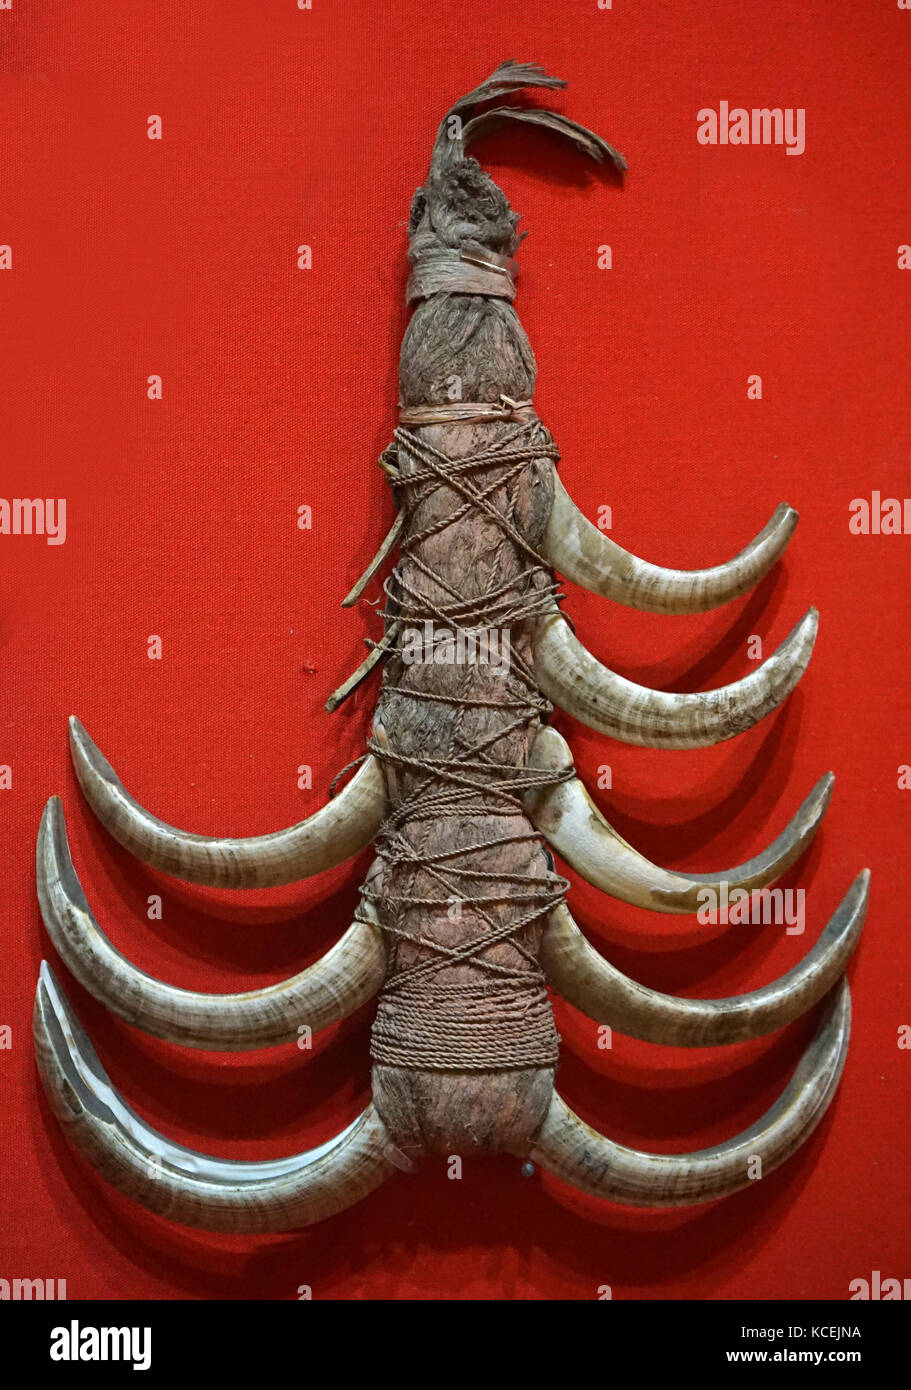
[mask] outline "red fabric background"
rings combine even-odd
[[[606,1283],[618,1298],[846,1298],[852,1278],[909,1275],[908,1065],[897,1031],[910,1021],[906,871],[910,793],[897,789],[898,765],[911,761],[907,656],[909,538],[849,535],[850,499],[909,492],[908,274],[897,269],[897,247],[910,241],[911,17],[891,0],[690,4],[523,0],[445,5],[281,0],[105,1],[82,7],[18,0],[0,17],[5,180],[0,241],[13,245],[13,271],[2,274],[5,497],[67,496],[67,544],[0,537],[0,761],[13,764],[13,789],[1,792],[4,952],[0,1021],[13,1026],[13,1050],[0,1053],[0,1277],[65,1277],[71,1297],[295,1298],[302,1283],[318,1298],[595,1298]],[[700,870],[743,860],[771,840],[824,769],[839,779],[823,833],[786,884],[808,889],[807,936],[654,917],[575,885],[575,913],[616,964],[652,986],[696,996],[740,992],[776,977],[802,956],[863,864],[873,867],[872,909],[853,975],[855,1028],[842,1090],[820,1130],[788,1166],[723,1205],[673,1213],[625,1212],[520,1174],[514,1161],[467,1165],[459,1183],[437,1161],[310,1232],[259,1241],[186,1232],[148,1215],[90,1177],[64,1146],[34,1076],[29,1020],[38,961],[48,951],[34,895],[33,842],[45,797],[62,792],[77,869],[105,931],[139,965],[183,986],[228,991],[273,982],[318,957],[347,924],[369,856],[292,890],[231,896],[179,885],[137,865],[101,831],[80,799],[68,761],[65,717],[77,712],[142,803],[175,824],[210,833],[261,834],[317,809],[335,772],[363,749],[373,688],[330,717],[322,701],[360,659],[371,611],[337,606],[389,525],[393,504],[374,461],[393,429],[397,352],[404,325],[405,221],[444,108],[507,57],[539,61],[571,83],[554,103],[622,148],[631,168],[623,190],[540,132],[502,133],[477,151],[526,220],[518,307],[540,362],[539,409],[562,449],[565,484],[589,515],[610,503],[616,539],[653,561],[693,568],[730,557],[786,498],[802,513],[787,559],[756,594],[711,615],[675,619],[633,614],[572,589],[566,605],[587,645],[635,680],[668,688],[708,688],[746,673],[752,633],[771,651],[812,602],[823,614],[817,652],[797,695],[755,731],[710,751],[660,753],[618,746],[561,720],[589,785],[609,761],[615,789],[598,797],[624,835],[660,863]],[[115,1021],[63,975],[116,1083],[145,1118],[179,1140],[224,1156],[267,1157],[322,1141],[354,1116],[369,1096],[368,1010],[317,1037],[314,1049],[216,1057],[162,1045]],[[662,1152],[706,1146],[750,1124],[784,1085],[814,1020],[750,1045],[693,1053],[627,1041],[599,1052],[594,1024],[563,1006],[560,1088],[572,1107],[617,1139]],[[695,113],[719,103],[806,108],[807,152],[699,146]],[[163,922],[145,919],[150,893],[164,895]],[[313,246],[313,270],[295,268],[297,244]],[[313,506],[313,530],[295,529],[298,504]],[[747,400],[747,376],[763,375],[764,400]],[[147,115],[162,115],[164,140],[146,139]],[[313,766],[313,791],[296,789],[298,764]],[[149,374],[163,375],[164,400],[146,399]],[[164,660],[147,660],[148,635],[162,635]],[[613,246],[614,270],[596,269],[600,244]]]

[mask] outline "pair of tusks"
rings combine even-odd
[[[377,761],[370,754],[359,772],[334,800],[307,819],[279,832],[251,838],[212,838],[179,830],[149,813],[132,797],[77,719],[70,720],[72,757],[80,786],[98,819],[118,842],[145,863],[184,880],[213,887],[250,888],[282,885],[300,880],[337,865],[366,848],[376,837],[387,811],[385,782]],[[818,782],[785,829],[762,854],[738,866],[710,874],[690,875],[667,871],[649,861],[625,841],[596,808],[576,776],[525,795],[526,811],[554,849],[591,884],[630,904],[668,913],[695,912],[704,887],[758,889],[775,881],[808,847],[828,806],[834,779],[830,772]],[[531,769],[565,774],[574,767],[567,742],[551,727],[542,727],[536,734],[529,761]]]
[[[178,1045],[213,1050],[248,1050],[294,1042],[303,1026],[314,1032],[348,1016],[380,991],[386,975],[386,953],[381,930],[368,897],[362,898],[361,915],[323,957],[299,974],[271,986],[241,994],[210,994],[176,988],[145,973],[119,953],[101,929],[88,904],[72,862],[61,803],[55,796],[46,807],[37,842],[37,888],[43,919],[55,949],[77,980],[108,1009],[140,1030]],[[838,980],[857,942],[865,917],[869,876],[866,871],[857,878],[816,943],[797,966],[780,979],[752,993],[716,1000],[680,999],[658,993],[627,978],[591,947],[563,903],[551,912],[542,935],[541,960],[548,983],[573,1006],[629,1036],[667,1045],[713,1046],[756,1038],[783,1026],[809,1010]]]
[[[334,1214],[364,1198],[397,1169],[412,1166],[394,1145],[372,1103],[351,1126],[321,1147],[282,1159],[247,1162],[224,1160],[175,1144],[140,1118],[119,1096],[47,965],[42,964],[35,1008],[36,1055],[45,1090],[68,1139],[101,1176],[147,1208],[182,1224],[215,1230],[253,1234],[297,1229]],[[613,1202],[650,1207],[702,1203],[720,1199],[771,1173],[803,1143],[821,1119],[835,1091],[844,1064],[850,1029],[850,994],[844,978],[832,992],[817,1032],[778,1101],[749,1129],[716,1147],[687,1154],[652,1154],[621,1146],[587,1126],[554,1091],[542,1126],[529,1153],[523,1155],[578,1189]]]

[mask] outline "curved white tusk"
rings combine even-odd
[[[114,770],[75,717],[70,718],[70,742],[72,758],[81,788],[98,819],[118,842],[145,863],[184,880],[215,887],[246,889],[279,886],[313,876],[362,851],[375,837],[385,813],[386,795],[383,773],[371,756],[336,798],[307,819],[281,831],[251,838],[212,838],[175,829],[146,811],[124,788]]]
[[[129,1023],[150,1034],[184,1046],[217,1050],[254,1049],[297,1040],[302,1024],[315,1031],[349,1015],[381,990],[387,969],[381,929],[366,898],[361,908],[376,924],[355,920],[333,948],[306,970],[283,982],[243,994],[206,994],[175,988],[143,972],[118,952],[100,928],[89,907],[72,862],[61,801],[52,796],[43,815],[37,843],[37,886],[42,915],[51,940],[69,970],[96,999]]]
[[[778,1100],[754,1125],[721,1145],[691,1153],[673,1154],[644,1153],[618,1144],[588,1126],[554,1093],[549,1110],[528,1158],[578,1189],[613,1202],[641,1206],[669,1206],[713,1201],[746,1187],[759,1176],[767,1176],[802,1144],[820,1121],[834,1094],[844,1066],[850,1030],[850,992],[844,979],[834,990],[818,1031]]]
[[[678,998],[652,990],[626,977],[594,949],[583,934],[564,903],[551,912],[542,939],[540,958],[547,981],[565,1000],[597,1022],[607,1024],[628,1036],[658,1044],[695,1047],[722,1045],[754,1039],[785,1026],[809,1010],[833,987],[858,943],[867,910],[869,871],[865,869],[856,879],[816,943],[799,964],[776,981],[752,992],[719,999]]]
[[[722,742],[752,727],[790,694],[808,664],[817,632],[818,614],[811,608],[772,656],[743,680],[707,692],[686,694],[656,691],[632,683],[601,664],[575,637],[561,612],[556,610],[538,620],[534,644],[534,669],[541,691],[556,705],[591,728],[628,743],[660,748],[693,748]]]
[[[720,893],[722,886],[750,890],[772,884],[803,854],[815,834],[829,804],[835,777],[830,773],[820,779],[785,829],[762,853],[737,866],[714,873],[693,874],[670,871],[653,864],[625,841],[603,816],[578,778],[556,784],[540,792],[528,792],[525,799],[530,818],[555,851],[592,885],[625,902],[656,911],[671,913],[695,912],[703,903],[706,888]],[[554,728],[542,727],[535,738],[529,761],[531,768],[562,770],[574,767],[568,744]]]
[[[638,558],[607,537],[582,514],[565,489],[554,468],[554,502],[542,546],[542,554],[559,573],[592,592],[642,611],[675,614],[702,612],[724,604],[752,589],[783,553],[797,525],[798,513],[786,504],[780,504],[763,530],[737,555],[725,563],[702,570],[687,571],[656,566]]]
[[[360,1200],[406,1162],[392,1144],[382,1122],[371,1104],[354,1123],[324,1145],[307,1152],[275,1160],[251,1162],[225,1160],[199,1153],[168,1140],[128,1107],[112,1085],[91,1044],[47,964],[43,961],[35,1002],[34,1031],[38,1067],[47,1096],[69,1140],[101,1176],[147,1208],[182,1224],[226,1232],[261,1233],[296,1229],[328,1217]]]

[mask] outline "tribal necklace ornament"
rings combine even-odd
[[[768,661],[738,682],[704,693],[666,693],[637,686],[598,662],[579,642],[560,609],[554,571],[598,594],[652,613],[696,613],[726,603],[753,587],[783,553],[798,516],[784,504],[740,555],[713,568],[688,573],[647,564],[609,540],[576,509],[557,475],[558,450],[531,403],[537,368],[514,307],[518,216],[467,149],[476,136],[515,120],[543,126],[594,159],[624,169],[624,160],[600,138],[561,115],[541,108],[486,104],[524,89],[564,87],[536,66],[507,62],[447,112],[410,215],[408,299],[415,307],[401,347],[399,425],[380,462],[393,487],[398,519],[348,604],[397,548],[398,562],[385,581],[384,635],[360,669],[327,703],[334,709],[373,666],[384,671],[367,751],[356,773],[323,809],[292,828],[250,839],[212,839],[168,826],[139,806],[77,720],[71,720],[71,752],[84,796],[113,838],[147,864],[192,883],[243,889],[283,885],[320,873],[375,843],[376,852],[352,926],[322,959],[289,980],[249,993],[219,996],[181,990],[147,976],[116,951],[93,917],[73,868],[60,799],[47,803],[37,846],[37,892],[50,940],[74,977],[114,1014],[150,1034],[191,1048],[235,1050],[281,1045],[342,1018],[379,996],[372,1036],[372,1102],[354,1123],[318,1149],[267,1162],[226,1161],[183,1148],[148,1126],[116,1092],[48,965],[42,965],[35,1010],[36,1056],[47,1095],[69,1139],[104,1178],[153,1211],[196,1227],[251,1233],[297,1229],[346,1208],[425,1154],[505,1153],[541,1166],[578,1189],[615,1202],[652,1206],[707,1202],[747,1186],[758,1158],[766,1175],[811,1134],[836,1091],[849,1041],[850,999],[844,971],[864,924],[870,874],[861,872],[809,954],[782,978],[751,993],[713,1000],[676,999],[629,980],[590,945],[572,918],[552,851],[590,883],[624,902],[666,913],[694,912],[709,891],[760,890],[781,876],[807,848],[826,810],[833,778],[823,777],[777,839],[760,855],[718,874],[688,875],[659,869],[623,840],[594,806],[574,771],[568,745],[546,721],[555,705],[608,737],[653,748],[693,748],[721,742],[755,725],[790,694],[808,663],[818,622],[812,608]],[[756,1038],[786,1025],[825,998],[819,1028],[781,1097],[750,1130],[712,1148],[688,1154],[649,1154],[621,1146],[582,1123],[554,1090],[558,1045],[548,987],[592,1018],[634,1038],[675,1046],[713,1046]]]

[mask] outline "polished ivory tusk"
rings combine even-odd
[[[784,503],[778,507],[764,529],[737,555],[725,563],[702,570],[687,571],[653,565],[624,550],[590,522],[571,499],[554,468],[554,502],[542,546],[542,554],[556,571],[592,592],[642,611],[675,614],[702,612],[727,603],[755,586],[782,554],[795,530],[799,513]]]
[[[834,1094],[844,1065],[850,1030],[850,992],[844,979],[835,987],[819,1028],[780,1098],[753,1126],[718,1146],[690,1153],[658,1154],[637,1151],[613,1142],[584,1123],[555,1093],[529,1158],[577,1189],[614,1202],[640,1206],[667,1206],[709,1202],[738,1191],[760,1176],[767,1176],[796,1150],[819,1123]]]
[[[89,907],[71,859],[61,801],[52,796],[43,814],[37,847],[37,882],[40,907],[51,941],[73,975],[98,1000],[124,1020],[150,1034],[181,1045],[216,1050],[252,1049],[296,1041],[303,1025],[315,1031],[349,1015],[380,991],[385,978],[386,960],[382,934],[369,901],[363,900],[362,909],[375,923],[356,920],[332,949],[314,964],[289,980],[242,994],[205,994],[177,988],[147,975],[118,952],[100,928]]]
[[[811,608],[772,656],[743,680],[707,692],[686,694],[656,691],[632,683],[603,665],[577,641],[563,615],[557,609],[538,620],[534,646],[534,670],[541,690],[556,706],[595,730],[628,743],[660,748],[693,748],[718,743],[749,729],[787,698],[807,666],[815,639],[819,614]]]
[[[669,871],[655,865],[628,844],[602,815],[578,777],[526,795],[526,807],[533,822],[550,844],[588,883],[627,903],[667,913],[695,912],[705,901],[705,889],[720,891],[722,886],[751,890],[773,883],[803,854],[816,832],[830,800],[834,777],[830,772],[818,782],[783,832],[760,854],[738,866],[710,874],[692,874]],[[531,768],[561,770],[574,767],[568,744],[554,728],[544,727],[538,732],[530,754]]]
[[[711,999],[678,998],[652,990],[626,977],[589,944],[564,903],[550,913],[542,940],[540,959],[548,982],[565,1000],[597,1022],[607,1024],[628,1036],[658,1044],[696,1047],[721,1045],[750,1040],[785,1026],[809,1010],[833,987],[858,943],[867,910],[869,871],[865,869],[856,879],[816,943],[799,964],[776,981],[757,990],[727,998]]]
[[[70,719],[70,744],[74,766],[83,792],[102,824],[120,844],[147,864],[187,881],[217,887],[249,889],[285,885],[317,874],[360,852],[375,838],[385,813],[386,795],[382,771],[371,756],[336,798],[310,817],[286,829],[261,836],[246,838],[212,838],[175,829],[148,812],[126,791],[112,767],[75,717]]]
[[[46,963],[42,962],[34,1013],[34,1033],[38,1067],[47,1096],[69,1140],[102,1177],[148,1209],[183,1224],[221,1231],[255,1234],[296,1229],[335,1214],[366,1196],[406,1161],[391,1144],[387,1131],[372,1105],[338,1136],[310,1151],[280,1159],[254,1162],[224,1160],[200,1153],[170,1141],[129,1108],[112,1085],[92,1045]]]

